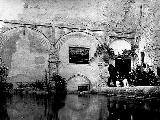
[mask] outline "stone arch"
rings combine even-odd
[[[5,46],[7,46],[7,44],[12,44],[11,47],[12,48],[14,48],[16,43],[18,39],[18,38],[15,37],[18,36],[19,32],[22,32],[24,30],[31,32],[29,33],[34,33],[36,35],[40,38],[42,38],[37,40],[41,42],[40,43],[46,50],[48,54],[51,46],[49,39],[40,31],[32,27],[18,26],[15,27],[12,27],[8,29],[5,32],[4,30],[0,36],[0,52],[2,57],[2,52],[4,51],[2,51]],[[9,56],[11,56],[10,54],[7,59],[6,57],[4,61],[8,59],[9,61]],[[16,51],[14,50],[16,49],[12,50],[12,52]],[[10,67],[10,65],[6,65],[9,67]],[[5,50],[9,50],[9,46],[8,49]],[[7,57],[6,54],[5,56]],[[2,58],[3,60],[3,57]]]
[[[62,45],[62,44],[66,42],[66,41],[65,37],[72,34],[80,34],[78,33],[90,36],[94,38],[96,39],[94,40],[96,40],[100,43],[98,44],[102,44],[102,41],[100,40],[94,35],[88,32],[82,31],[72,31],[70,32],[69,32],[65,34],[64,34],[61,36],[60,37],[55,44],[55,48],[58,50],[60,50],[60,48]]]
[[[110,46],[113,42],[118,41],[124,40],[125,41],[132,45],[133,44],[133,40],[123,39],[110,39],[108,45]]]
[[[120,39],[119,41],[117,38],[116,40],[110,41],[110,43],[108,44],[109,47],[114,47],[112,46],[114,43],[116,43],[116,42],[121,42],[121,41],[124,42],[129,45],[128,46],[125,46],[127,48],[128,47],[130,50],[132,46],[132,42],[130,40],[126,40],[126,39]],[[117,48],[123,47],[121,45],[118,47]],[[129,47],[130,47],[130,48]],[[113,49],[114,49],[114,48]],[[115,51],[115,50],[114,50]]]
[[[20,74],[25,75],[23,76],[28,76],[29,78],[40,79],[44,77],[44,71],[47,67],[50,49],[51,45],[49,39],[40,31],[31,27],[17,26],[18,27],[13,27],[7,30],[2,33],[1,44],[0,48],[1,46],[0,52],[3,60],[7,67],[9,67],[9,77],[11,78],[10,80]],[[21,46],[20,45],[29,46],[22,49],[21,47],[17,47],[17,46]],[[31,46],[33,42],[34,44],[35,42],[34,46]],[[17,80],[16,78],[15,82]],[[21,49],[20,51],[18,50]],[[25,33],[24,31],[25,29]]]
[[[76,74],[72,76],[67,80],[67,82],[73,78],[77,77],[77,76],[85,78],[91,85],[91,81],[88,79],[89,78],[84,75],[80,74]]]
[[[88,84],[89,85],[89,90],[90,90],[90,88],[92,87],[92,84],[88,77],[86,77],[85,75],[82,74],[76,74],[72,76],[68,80],[66,80],[66,83],[67,83],[67,87],[70,81],[72,81],[72,79],[74,79],[75,78],[76,79],[77,77],[82,78],[81,80],[82,80],[82,86],[83,84]],[[77,88],[74,89],[77,90]],[[75,81],[77,83],[77,81]],[[76,87],[76,85],[74,87]],[[82,79],[83,79],[83,80]],[[71,88],[72,89],[72,88]],[[72,90],[71,90],[72,91]]]
[[[3,46],[4,44],[8,39],[7,40],[7,35],[5,34],[9,34],[9,33],[14,31],[15,29],[17,33],[19,30],[25,28],[23,29],[27,29],[33,32],[35,32],[39,34],[43,39],[40,40],[41,43],[47,43],[43,45],[47,45],[47,46],[50,50],[51,43],[50,45],[50,41],[46,35],[41,31],[35,28],[31,27],[19,26],[15,26],[17,27],[12,27],[8,29],[5,31],[3,31],[1,36],[4,36],[1,38],[3,38],[1,42]]]

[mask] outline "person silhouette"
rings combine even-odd
[[[110,76],[108,79],[108,86],[112,86],[110,84],[112,80],[114,87],[116,87],[116,72],[117,74],[115,67],[111,64],[110,63],[108,69]]]

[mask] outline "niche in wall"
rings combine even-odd
[[[84,47],[69,47],[69,63],[82,64],[88,64],[89,62],[89,50],[91,49]]]

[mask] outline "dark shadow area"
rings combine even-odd
[[[147,67],[146,66],[144,63],[143,68],[141,67],[143,66],[137,66],[136,69],[131,71],[129,75],[129,81],[131,85],[138,86],[159,86],[160,84],[159,85],[159,80],[158,78],[153,71],[149,68],[146,70],[142,70]]]
[[[10,98],[10,96],[4,93],[1,93],[0,96],[0,120],[10,120],[10,118],[7,111],[7,102]]]
[[[160,118],[160,106],[158,106],[154,107],[154,99],[153,101],[151,100],[145,100],[147,101],[141,100],[116,100],[112,99],[114,100],[109,100],[108,103],[109,116],[107,120],[143,120],[141,119],[150,120],[159,120]],[[155,100],[156,103],[159,101]],[[150,102],[150,103],[147,102],[151,101]]]
[[[10,96],[2,94],[0,96],[0,120],[21,120],[23,117],[23,120],[71,120],[75,119],[82,120],[91,120],[89,119],[96,120],[143,120],[141,119],[150,120],[159,120],[160,118],[160,104],[159,106],[160,99],[156,98],[140,99],[136,99],[120,97],[108,97],[101,95],[87,95],[79,96],[75,94],[66,95],[64,94],[57,94],[59,93],[52,95],[34,95],[36,94],[30,95],[14,95]]]
[[[54,76],[53,74],[52,81],[56,82],[55,83],[55,93],[57,94],[61,94],[65,95],[67,92],[66,86],[66,82],[64,78],[59,75],[55,74]]]
[[[58,114],[59,110],[65,106],[65,104],[66,94],[62,94],[56,93],[54,96],[50,97],[49,98],[46,102],[46,105],[44,106],[46,106],[48,110],[46,112],[48,113],[45,114],[47,119],[48,120],[59,120]]]

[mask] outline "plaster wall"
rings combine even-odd
[[[45,69],[47,69],[48,65],[48,56],[49,42],[45,42],[48,41],[40,34],[27,28],[25,29],[17,28],[19,29],[11,30],[5,33],[7,39],[3,41],[5,43],[3,47],[2,46],[1,55],[3,60],[6,66],[9,67],[9,71],[8,82],[32,82],[37,80],[41,80],[45,78]],[[24,33],[25,31],[25,35]]]
[[[98,82],[100,78],[99,73],[100,75],[100,70],[98,66],[99,59],[96,60],[88,64],[79,64],[69,63],[69,49],[70,45],[72,48],[73,46],[78,47],[85,47],[90,49],[89,52],[89,58],[93,57],[93,56],[95,52],[97,44],[98,46],[99,41],[94,37],[85,33],[77,33],[79,32],[71,34],[70,34],[64,37],[65,41],[60,48],[59,55],[59,59],[61,62],[59,66],[59,74],[65,78],[69,84],[67,84],[71,87],[67,87],[71,90],[77,90],[78,88],[78,84],[86,83],[86,81],[83,77],[79,77],[79,80],[77,80],[77,77],[71,79],[71,81],[68,81],[69,78],[75,75],[79,74],[87,77],[90,81],[93,86],[92,87]],[[77,81],[76,83],[72,81]]]
[[[75,0],[77,1],[69,0],[22,0],[24,3],[23,10],[18,16],[17,20],[22,21],[26,23],[44,24],[49,23],[53,26],[64,26],[82,28],[96,29],[100,29],[104,30],[103,35],[96,34],[94,35],[98,37],[102,40],[108,43],[108,35],[110,35],[110,31],[121,31],[119,32],[136,30],[139,31],[135,34],[142,36],[137,40],[139,43],[144,40],[146,44],[145,45],[144,51],[147,55],[150,60],[153,61],[154,70],[159,64],[159,24],[159,6],[160,4],[158,0],[150,0],[146,1],[142,0],[113,0],[115,1],[107,0]],[[88,76],[91,81],[96,79],[98,75],[97,69],[98,71],[96,60],[88,65],[76,65],[68,63],[68,46],[72,45],[90,47],[91,49],[90,57],[92,57],[94,49],[97,43],[92,41],[92,37],[87,38],[83,36],[79,35],[78,36],[74,35],[68,35],[64,39],[69,39],[61,46],[60,44],[60,50],[59,54],[61,62],[59,69],[61,75],[68,79],[71,76],[78,73]],[[19,48],[22,49],[18,51],[18,46],[16,41],[14,48],[14,53],[13,57],[8,57],[12,55],[3,55],[6,61],[17,61],[18,65],[19,58],[25,58],[27,62],[25,62],[26,66],[32,63],[33,57],[39,55],[39,53],[34,54],[27,52],[27,48]],[[73,30],[67,30],[55,28],[55,33],[51,33],[51,31],[41,29],[44,34],[49,38],[50,42],[58,41],[65,34]],[[3,54],[8,54],[7,51],[10,51],[7,46]],[[20,57],[24,49],[26,55],[23,55],[23,57]],[[16,34],[17,33],[13,33],[16,35],[11,39],[17,39]],[[141,11],[140,7],[142,4],[142,11]],[[28,58],[31,60],[29,64]],[[13,63],[9,66],[14,66]],[[21,59],[22,64],[24,61]],[[27,55],[31,57],[27,58]],[[140,17],[141,13],[142,12],[142,16]],[[9,43],[5,45],[8,46]],[[46,57],[46,54],[43,56]],[[137,25],[141,24],[141,26]]]

